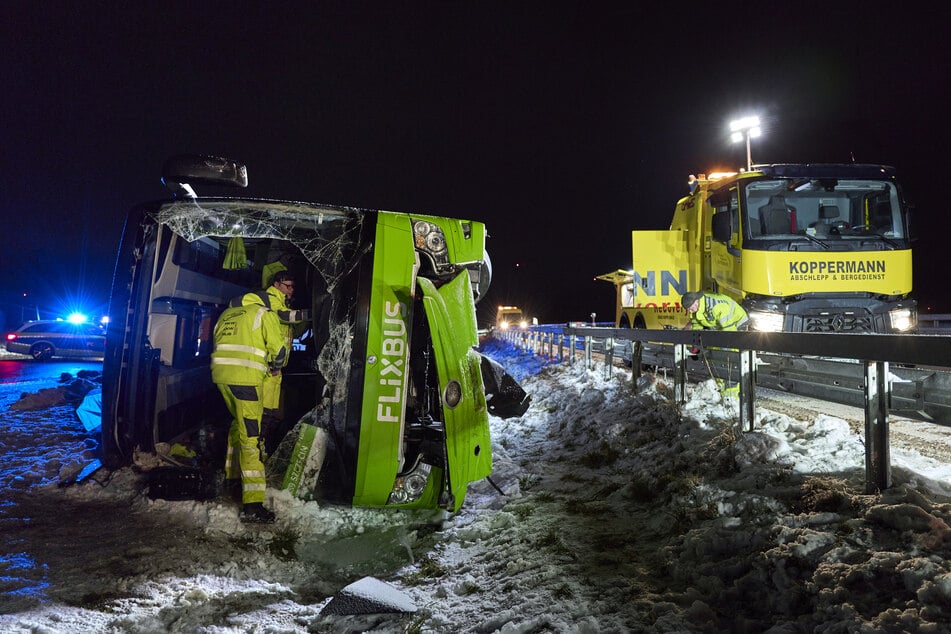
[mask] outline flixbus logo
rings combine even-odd
[[[648,271],[645,276],[635,272],[633,276],[635,296],[641,294],[654,297],[658,295],[665,296],[675,295],[679,299],[687,290],[687,271],[684,269],[676,271],[665,270],[653,271]],[[658,277],[660,286],[660,293],[658,293]]]
[[[401,403],[405,383],[407,340],[405,319],[406,307],[403,303],[386,301],[384,308],[382,333],[381,362],[377,409],[377,421],[382,422],[399,422],[402,410]]]

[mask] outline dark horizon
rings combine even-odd
[[[950,134],[943,125],[951,56],[941,40],[949,8],[869,12],[867,4],[806,5],[687,11],[564,2],[504,4],[419,3],[409,8],[368,2],[281,6],[163,5],[163,13],[113,7],[7,5],[0,9],[5,99],[0,105],[5,149],[0,177],[4,218],[1,311],[8,327],[15,327],[28,297],[51,307],[75,298],[99,305],[107,300],[125,214],[135,203],[165,197],[158,173],[166,157],[182,152],[222,155],[247,163],[250,183],[244,195],[463,217],[486,222],[495,276],[479,317],[490,322],[496,304],[517,304],[544,323],[613,318],[614,289],[594,276],[630,265],[630,230],[667,228],[677,199],[686,193],[687,175],[745,164],[745,148],[728,142],[728,120],[753,113],[764,119],[764,135],[752,143],[753,162],[858,162],[894,165],[907,194],[916,203],[915,288],[921,307],[951,312],[936,271],[949,219],[939,212],[939,153]]]

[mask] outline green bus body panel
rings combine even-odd
[[[411,214],[413,219],[426,220],[439,226],[443,231],[446,238],[450,258],[453,263],[468,263],[482,261],[484,257],[485,243],[485,225],[479,222],[436,216],[417,214]],[[468,232],[469,237],[465,238]]]
[[[413,287],[416,259],[410,220],[408,215],[379,212],[374,249],[373,282],[367,340],[367,351],[363,391],[363,403],[353,504],[365,506],[385,506],[399,469],[399,458],[402,454],[402,432],[405,412],[410,329],[412,323]]]
[[[444,404],[443,409],[447,443],[447,456],[450,486],[454,501],[453,511],[457,511],[463,503],[468,483],[490,476],[492,468],[491,445],[487,410],[479,356],[475,349],[478,343],[476,320],[468,271],[463,272],[437,290],[432,281],[422,278],[417,281],[424,294],[423,301],[432,331],[436,365],[443,394],[448,382],[454,380],[460,383],[462,397],[457,406],[451,409]]]

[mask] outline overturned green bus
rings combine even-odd
[[[267,464],[269,484],[292,486],[297,495],[353,505],[459,510],[469,483],[487,477],[493,468],[488,413],[522,414],[529,400],[521,389],[499,378],[498,368],[477,352],[475,303],[485,294],[491,278],[484,224],[470,220],[288,201],[196,196],[190,184],[208,182],[247,185],[244,166],[218,157],[182,156],[167,161],[162,179],[179,193],[175,198],[136,206],[129,214],[120,248],[111,300],[103,374],[102,462],[109,468],[152,461],[177,445],[195,452],[195,462],[211,470],[222,462],[230,417],[209,374],[213,324],[232,298],[260,287],[268,266],[278,262],[296,275],[298,308],[310,309],[312,326],[298,337],[283,379],[283,426]]]

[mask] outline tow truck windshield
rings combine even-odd
[[[790,178],[765,178],[750,181],[742,187],[739,202],[745,241],[750,249],[775,248],[776,241],[810,243],[837,250],[862,250],[862,242],[870,242],[881,248],[882,241],[894,248],[902,247],[907,237],[899,194],[895,185],[888,181],[859,179],[853,180]]]

